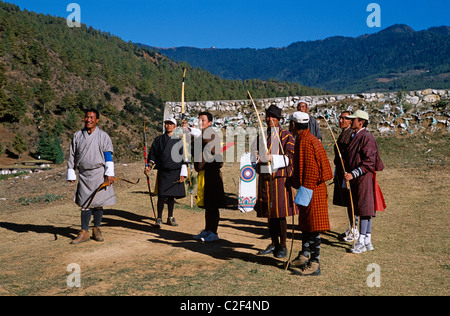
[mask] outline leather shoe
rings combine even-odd
[[[92,236],[95,241],[99,242],[103,242],[104,241],[104,237],[103,239],[102,234],[99,227],[94,227],[93,230],[93,236]]]
[[[77,237],[73,240],[72,240],[71,244],[79,244],[85,242],[90,241],[90,237],[88,231],[84,230],[80,230],[80,231]]]
[[[271,243],[265,250],[262,250],[258,251],[257,255],[265,255],[272,254],[274,252],[275,248]]]
[[[274,251],[274,256],[277,258],[285,258],[287,255],[287,248],[283,247],[284,248],[280,248]]]

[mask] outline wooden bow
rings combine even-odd
[[[182,121],[186,120],[185,107],[185,83],[186,69],[185,67],[183,74],[182,84],[181,103],[181,107]],[[184,132],[183,134],[183,149],[185,162],[188,162],[188,155],[186,138],[186,134]],[[191,187],[190,167],[190,164],[188,167],[188,173],[189,183]]]
[[[265,153],[268,153],[267,140],[266,134],[265,134],[263,125],[258,111],[255,103],[249,91],[247,91],[253,105],[258,119],[260,131],[262,138],[265,151]],[[272,174],[273,172],[273,170],[270,161],[268,163],[269,173]]]
[[[346,181],[346,185],[349,191],[350,200],[351,204],[352,216],[353,226],[352,224],[353,244],[353,248],[355,248],[356,239],[355,236],[356,229],[355,220],[354,207],[350,183],[347,179]],[[345,168],[344,162],[337,142],[333,132],[326,118],[325,117],[325,121],[330,132],[332,136],[339,155],[343,170],[344,174],[346,173]],[[340,183],[336,184],[335,182],[335,185],[341,185]]]
[[[146,144],[146,137],[145,122],[144,120],[143,127],[143,147],[144,155],[145,167],[148,168],[148,162]],[[149,196],[151,203],[152,208],[155,220],[156,223],[157,219],[152,197],[150,179],[150,177],[146,172],[147,184],[149,192]]]
[[[184,68],[183,75],[182,83],[181,100],[181,115],[182,121],[186,121],[185,104],[185,84],[186,68]],[[188,171],[189,189],[191,209],[193,206],[193,192],[192,188],[191,169],[191,164],[189,163],[187,167]],[[188,149],[186,139],[186,135],[183,130],[182,138],[183,140],[183,144],[184,160],[186,164],[188,161]]]
[[[83,211],[88,210],[98,192],[104,188],[107,188],[105,187],[109,186],[109,181],[106,179],[94,192],[92,196],[89,200],[89,203],[86,208],[82,209]],[[114,182],[123,181],[134,185],[139,183],[140,179],[139,179],[135,182],[133,182],[129,180],[121,178],[115,177],[114,180]]]

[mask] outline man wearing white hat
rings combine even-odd
[[[158,214],[157,216],[156,225],[162,227],[162,216],[165,202],[167,199],[168,209],[168,215],[167,224],[173,226],[178,225],[173,216],[175,198],[182,198],[186,196],[184,181],[187,176],[187,168],[183,161],[175,162],[172,156],[172,151],[174,146],[178,146],[180,152],[180,157],[183,157],[183,147],[176,143],[182,141],[178,138],[172,137],[174,131],[177,125],[175,118],[169,117],[164,122],[165,133],[155,139],[151,146],[148,157],[150,166],[143,171],[147,174],[154,166],[158,170],[157,177],[157,189],[158,193],[157,210]]]
[[[360,235],[357,243],[352,251],[354,253],[360,253],[374,249],[371,240],[371,235],[372,217],[376,216],[375,202],[374,195],[375,189],[374,185],[375,171],[380,171],[385,168],[381,160],[376,140],[366,129],[369,121],[369,116],[367,112],[358,109],[353,115],[349,115],[346,117],[352,119],[352,123],[351,128],[356,132],[349,144],[344,159],[347,172],[343,177],[350,183],[354,205],[355,215],[360,216]]]
[[[294,201],[299,210],[299,227],[302,232],[302,249],[297,258],[292,261],[291,266],[295,268],[300,268],[299,274],[306,276],[316,276],[321,274],[319,261],[321,240],[319,233],[330,230],[328,211],[327,186],[324,182],[333,178],[332,170],[323,145],[315,136],[311,134],[308,128],[309,117],[307,113],[301,112],[295,112],[290,119],[290,129],[296,137],[294,152],[292,186],[299,189],[298,193]]]

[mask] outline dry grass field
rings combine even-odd
[[[351,245],[338,241],[337,234],[348,229],[345,209],[329,204],[331,231],[322,235],[321,267],[322,275],[318,277],[301,277],[284,270],[284,261],[269,256],[261,257],[256,255],[257,251],[268,246],[269,239],[265,220],[256,218],[254,211],[243,215],[234,208],[238,191],[239,163],[227,163],[222,170],[230,206],[222,210],[219,231],[220,242],[211,244],[203,244],[192,239],[192,235],[202,230],[204,223],[203,211],[195,207],[190,209],[188,197],[177,202],[175,212],[179,227],[163,226],[162,230],[152,227],[154,220],[142,171],[144,163],[116,164],[116,175],[133,180],[143,178],[137,186],[118,181],[115,185],[118,203],[105,211],[102,228],[106,242],[100,243],[93,241],[79,245],[68,244],[76,235],[80,225],[79,210],[72,201],[75,186],[65,182],[65,167],[61,166],[26,178],[20,177],[0,181],[0,295],[22,295],[71,296],[92,295],[220,296],[375,295],[431,295],[446,296],[450,294],[449,213],[450,154],[449,135],[444,134],[378,138],[386,169],[377,175],[387,203],[387,211],[378,214],[373,224],[373,237],[374,251],[358,255],[348,253]],[[74,263],[80,267],[80,287],[68,287],[68,266]],[[31,198],[46,194],[63,198],[46,203]],[[301,232],[295,230],[294,257],[301,248]],[[379,287],[371,285],[374,263],[379,272]],[[289,218],[289,240],[291,237],[291,218]],[[331,162],[331,149],[327,148]]]

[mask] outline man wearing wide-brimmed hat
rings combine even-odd
[[[357,243],[352,251],[354,253],[360,253],[374,249],[371,240],[371,235],[372,217],[376,216],[374,193],[375,189],[374,185],[375,171],[379,171],[383,170],[384,166],[381,160],[376,140],[366,129],[369,121],[369,116],[367,112],[358,109],[353,115],[349,115],[346,117],[352,119],[352,123],[351,127],[355,133],[347,149],[344,159],[347,172],[344,176],[346,180],[350,182],[354,207],[355,215],[360,216],[360,235]]]

